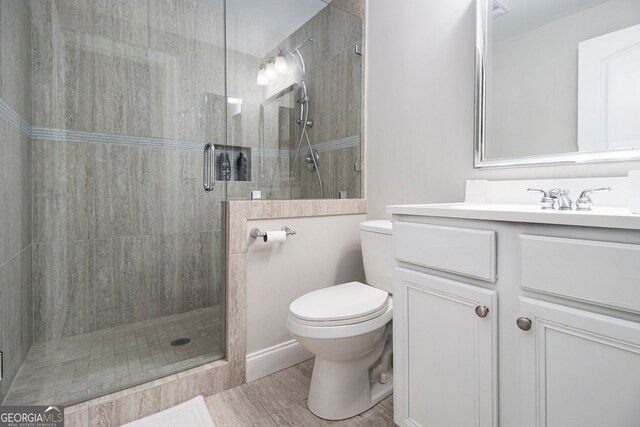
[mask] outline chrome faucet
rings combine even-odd
[[[547,191],[535,188],[527,188],[527,191],[538,192],[542,193],[541,205],[541,209],[546,209],[573,210],[573,203],[569,196],[569,190],[557,188]],[[576,201],[575,206],[575,211],[591,211],[593,203],[589,195],[594,192],[611,191],[611,187],[601,187],[603,188],[588,189],[584,190]]]
[[[541,201],[541,209],[547,210],[551,210],[554,209],[555,199],[551,198],[548,191],[542,189],[532,188],[527,188],[527,191],[532,192],[541,192],[543,195]]]
[[[556,188],[549,191],[549,197],[553,199],[557,205],[557,209],[562,210],[572,210],[573,206],[573,203],[569,196],[568,197],[569,191],[565,189]]]
[[[582,192],[580,196],[576,201],[576,211],[591,211],[592,209],[593,202],[590,197],[589,194],[593,192],[611,191],[611,187],[604,187],[600,188],[592,189],[587,189]]]

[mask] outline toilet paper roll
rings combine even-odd
[[[273,243],[285,242],[287,236],[285,231],[267,231],[264,236],[263,238],[264,242]]]
[[[631,212],[636,214],[640,214],[640,170],[628,171],[629,187],[629,208]]]

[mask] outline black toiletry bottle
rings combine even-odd
[[[247,181],[248,176],[247,175],[247,160],[243,153],[241,152],[240,152],[236,163],[237,169],[237,180],[240,181]]]
[[[225,152],[226,153],[221,153],[220,158],[220,166],[221,180],[225,181],[229,181],[231,178],[231,167],[230,163],[229,154]]]

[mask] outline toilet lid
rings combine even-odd
[[[314,291],[300,297],[291,303],[290,308],[291,315],[303,320],[315,322],[337,321],[360,318],[379,312],[383,312],[388,305],[389,293],[359,282],[351,282]]]

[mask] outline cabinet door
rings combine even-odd
[[[589,427],[613,426],[620,427],[636,427],[640,425],[640,323],[628,321],[522,297],[520,303],[523,318],[531,320],[531,330],[521,332],[522,378],[521,408],[522,426],[568,427],[572,426]]]
[[[497,295],[495,291],[397,267],[394,278],[394,323],[395,423],[406,426],[488,426],[496,425],[496,387],[497,382],[496,359]],[[488,309],[488,314],[482,312],[483,307]]]

